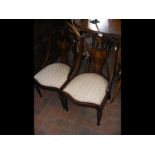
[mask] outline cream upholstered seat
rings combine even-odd
[[[54,63],[49,65],[44,68],[34,76],[35,80],[37,80],[37,82],[44,86],[54,87],[58,88],[62,88],[61,87],[67,80],[68,75],[70,71],[70,67],[68,65],[61,63]]]
[[[84,73],[75,77],[63,90],[65,92],[71,96],[74,99],[80,102],[86,102],[93,103],[99,105],[100,105],[106,93],[106,90],[108,85],[108,81],[102,77],[102,76],[95,73]]]

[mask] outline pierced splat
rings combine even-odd
[[[102,70],[103,66],[107,59],[108,58],[109,52],[100,48],[90,48],[87,43],[88,42],[84,41],[84,45],[85,45],[84,51],[87,51],[89,54],[89,56],[87,70],[89,72],[94,72],[98,74],[102,74]]]
[[[102,70],[103,64],[104,64],[108,54],[107,51],[102,50],[98,49],[91,49],[90,57],[89,72],[94,72],[100,74],[102,74]]]

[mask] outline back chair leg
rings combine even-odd
[[[102,113],[103,109],[99,107],[97,109],[97,125],[99,126],[100,125],[100,121],[102,116]]]
[[[111,98],[111,93],[109,91],[108,96],[108,100],[112,99]]]
[[[59,97],[64,110],[69,111],[68,108],[68,102],[67,98],[62,94],[64,93],[59,93]]]
[[[64,110],[66,109],[63,96],[62,93],[59,93],[59,97]]]
[[[36,84],[36,89],[40,97],[42,97],[42,95],[40,90],[38,86]]]
[[[114,91],[113,95],[110,101],[112,103],[118,94],[119,91],[121,87],[121,80],[119,80],[116,85],[116,87]]]
[[[68,106],[68,102],[67,98],[64,98],[65,106],[66,111],[69,111]]]

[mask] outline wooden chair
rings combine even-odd
[[[76,53],[77,45],[77,39],[73,33],[71,33],[68,29],[64,31],[60,31],[60,38],[57,42],[57,48],[60,50],[61,54],[60,58],[60,62],[49,64],[48,65],[43,67],[38,73],[34,75],[34,79],[35,87],[41,98],[42,96],[40,89],[40,88],[55,91],[58,93],[64,110],[65,109],[66,109],[64,102],[64,99],[62,98],[61,91],[62,87],[66,85],[70,80],[70,76],[73,70],[72,67],[73,65],[68,63],[70,62],[68,60],[68,55],[71,48],[74,52],[72,53]],[[75,69],[74,68],[74,73],[76,73]],[[73,62],[75,61],[73,60],[72,60]]]
[[[72,77],[72,79],[63,89],[63,96],[65,99],[65,106],[68,111],[68,106],[67,99],[69,99],[73,102],[79,105],[87,107],[92,107],[96,109],[97,111],[97,125],[100,125],[100,121],[104,107],[109,97],[111,89],[113,76],[113,72],[112,71],[107,79],[104,75],[103,77],[102,69],[108,57],[108,51],[101,49],[103,48],[99,48],[96,46],[92,47],[88,46],[88,43],[84,40],[86,39],[81,37],[80,42],[80,52],[77,64],[79,64],[77,66],[81,64],[82,59],[81,59],[83,54],[86,50],[89,54],[89,60],[88,64],[89,66],[87,71],[76,76]],[[115,51],[114,54],[116,53]]]

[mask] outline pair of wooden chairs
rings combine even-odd
[[[59,95],[63,108],[68,112],[68,99],[77,104],[82,106],[95,108],[97,111],[97,125],[100,125],[100,122],[102,115],[103,110],[106,103],[110,96],[111,87],[112,87],[113,72],[110,72],[109,76],[103,76],[102,69],[106,62],[108,57],[108,51],[101,49],[96,46],[92,47],[89,46],[85,38],[80,35],[69,22],[69,29],[68,33],[71,33],[73,40],[72,48],[74,52],[73,62],[70,66],[67,60],[67,55],[69,50],[68,45],[69,44],[65,39],[60,42],[61,56],[61,61],[58,63],[54,63],[46,66],[34,76],[35,86],[38,92],[41,96],[40,88],[51,90],[55,90]],[[85,60],[89,62],[88,63],[87,71],[83,73],[78,74],[84,56],[86,52],[89,54],[88,59]]]

